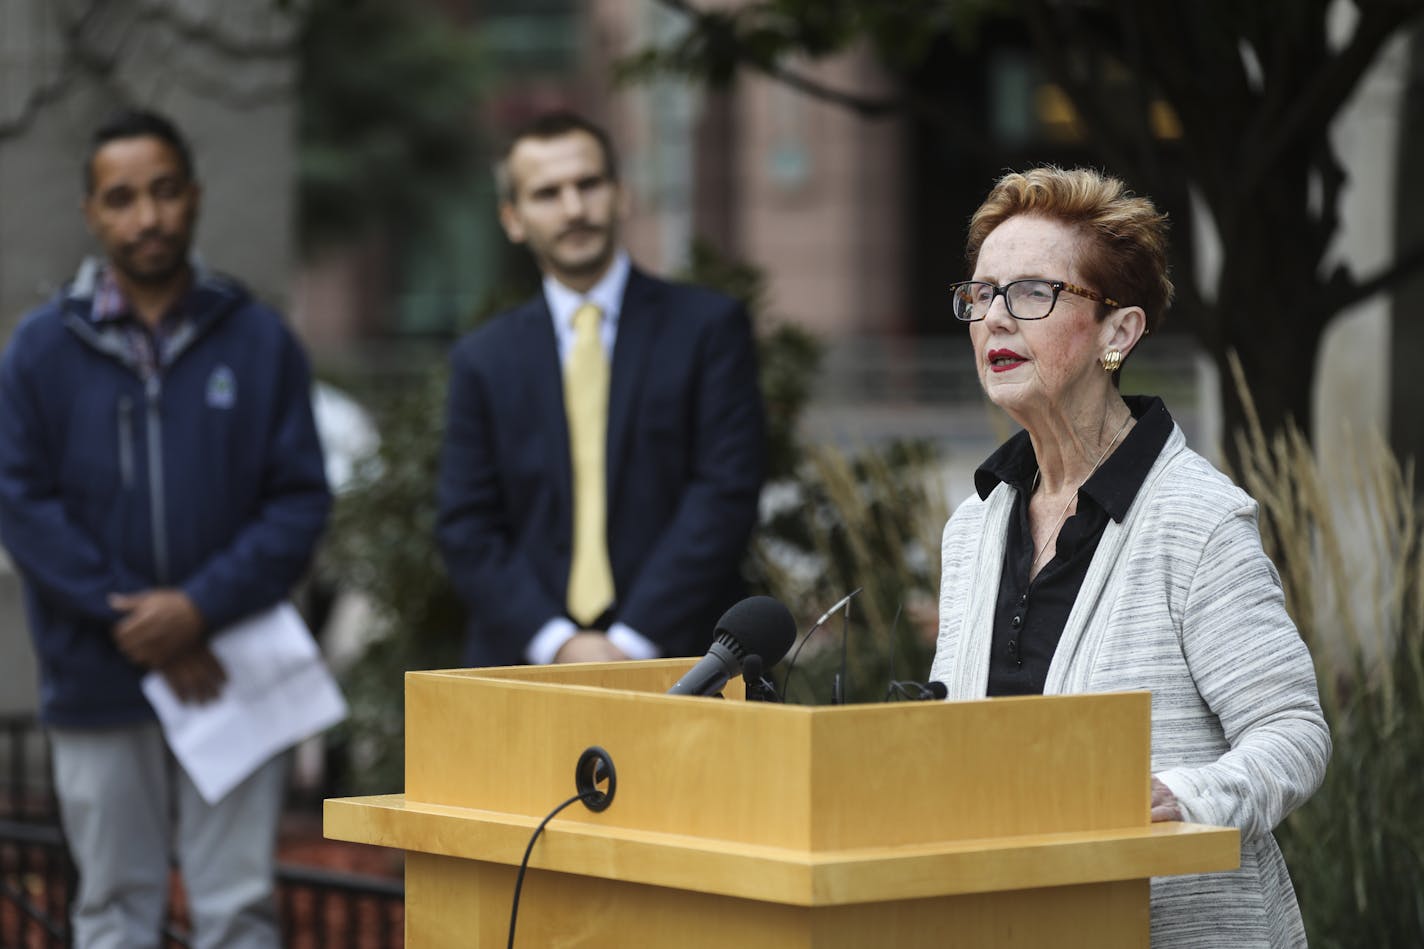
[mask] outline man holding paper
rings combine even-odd
[[[238,672],[218,659],[229,632],[278,607],[306,568],[327,517],[329,500],[311,407],[308,362],[277,313],[254,300],[239,284],[190,262],[189,251],[200,198],[187,144],[169,121],[152,113],[125,110],[96,130],[84,169],[84,215],[105,256],[86,262],[73,282],[23,321],[0,361],[0,537],[22,574],[41,678],[41,715],[50,733],[62,819],[81,875],[73,916],[76,946],[155,945],[166,910],[170,855],[176,855],[184,876],[197,947],[278,947],[273,878],[276,826],[285,787],[286,755],[269,755],[213,802],[179,764],[141,684],[145,678],[185,710],[230,702]]]

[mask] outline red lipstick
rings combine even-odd
[[[992,372],[1003,372],[1011,370],[1027,362],[1027,358],[1009,349],[990,349],[986,354],[986,360]]]

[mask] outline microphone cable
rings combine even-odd
[[[530,838],[517,873],[513,896],[508,936],[508,949],[513,949],[515,942],[515,933],[522,886],[534,845],[547,824],[557,815],[571,805],[584,799],[593,792],[583,791],[567,799],[552,810],[538,825]]]
[[[886,701],[893,701],[892,695],[904,701],[944,701],[948,695],[947,686],[938,681],[923,682],[911,681],[896,681],[892,680],[887,690]]]
[[[904,602],[900,602],[897,606],[890,637],[889,670],[889,677],[883,701],[890,702],[897,698],[906,701],[930,701],[946,699],[948,694],[947,686],[938,681],[922,682],[896,679],[896,636]]]
[[[888,676],[887,689],[883,701],[890,701],[893,693],[897,691],[898,683],[896,679],[896,659],[897,647],[896,636],[903,609],[903,599],[897,602],[897,608],[892,623],[892,628],[890,634],[890,640],[888,662]]]
[[[816,631],[839,610],[861,591],[864,587],[857,587],[838,601],[821,615],[819,619],[813,624],[792,652],[787,664],[787,670],[783,680],[781,692],[784,701],[789,701],[791,680],[797,658],[802,648]]]
[[[842,634],[840,664],[839,669],[833,678],[832,699],[832,705],[844,705],[846,700],[848,673],[848,648],[850,613],[850,603],[847,601],[842,616]]]
[[[596,813],[605,810],[611,803],[617,790],[617,776],[611,756],[600,746],[589,746],[580,756],[575,767],[575,784],[578,792],[554,808],[538,825],[531,836],[517,872],[513,894],[507,944],[508,949],[513,949],[522,887],[533,848],[548,823],[561,812],[576,802],[582,801],[589,810]],[[600,780],[607,783],[606,791],[598,786]]]

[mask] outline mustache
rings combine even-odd
[[[562,239],[566,237],[590,234],[602,234],[607,232],[607,228],[590,223],[584,222],[572,224],[561,231],[558,235],[558,239]]]
[[[180,239],[175,235],[155,228],[143,231],[125,245],[126,249],[133,250],[147,242],[154,241],[161,243],[171,248],[179,245]]]

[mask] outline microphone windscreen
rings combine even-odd
[[[784,657],[795,639],[795,622],[788,609],[776,599],[766,596],[753,596],[736,603],[725,612],[716,625],[715,633],[730,636],[740,647],[743,655],[753,653],[761,657],[766,668],[773,666]]]
[[[932,680],[927,683],[927,690],[933,700],[943,700],[947,698],[948,694],[948,689],[945,683],[937,680]]]

